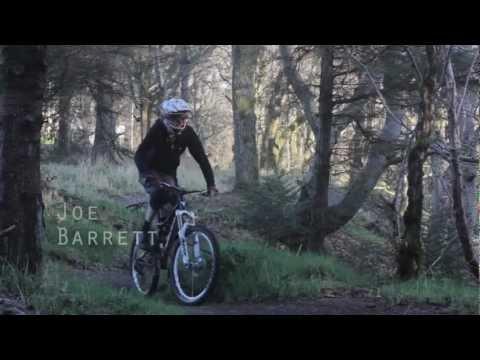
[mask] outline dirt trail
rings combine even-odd
[[[191,314],[200,315],[420,315],[443,314],[455,314],[456,312],[441,307],[435,306],[412,304],[390,306],[382,299],[355,298],[346,296],[331,298],[321,297],[314,299],[303,299],[282,303],[258,304],[208,305],[199,307],[190,311]]]
[[[249,302],[235,303],[207,303],[195,307],[179,306],[189,315],[432,315],[459,314],[454,310],[450,309],[445,305],[410,303],[403,303],[392,305],[384,298],[367,296],[363,294],[348,293],[343,295],[327,295],[312,299],[300,299],[284,301],[256,303]],[[80,276],[118,289],[123,288],[135,292],[128,270],[124,269],[113,269],[107,271],[97,272],[89,270],[76,270],[75,272]],[[160,279],[159,292],[161,294],[168,290],[165,284],[165,279]]]

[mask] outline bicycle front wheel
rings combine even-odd
[[[196,225],[189,228],[186,233],[186,250],[188,254],[188,262],[186,256],[178,239],[172,249],[169,265],[169,278],[171,287],[178,301],[183,304],[188,305],[196,305],[205,301],[214,288],[218,277],[219,261],[219,248],[216,240],[213,234],[206,227]]]

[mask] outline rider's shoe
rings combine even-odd
[[[168,267],[168,254],[164,253],[163,253],[160,258],[160,267],[162,270],[166,270]]]
[[[143,226],[140,238],[139,245],[140,249],[147,251],[151,251],[152,249],[152,235],[150,231],[150,223],[146,221],[145,222]]]

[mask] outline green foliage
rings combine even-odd
[[[358,219],[354,218],[341,229],[337,234],[333,234],[329,244],[336,249],[334,253],[356,269],[363,273],[369,273],[378,280],[393,277],[395,270],[395,251],[390,240],[382,237],[361,225],[362,221]]]
[[[431,273],[438,277],[445,277],[460,278],[467,273],[468,274],[460,241],[459,241],[455,224],[453,219],[448,217],[448,214],[441,214],[431,218],[431,226],[428,233],[423,239],[426,268],[430,268],[435,261],[435,265],[431,269]]]
[[[440,278],[434,279],[432,278],[422,277],[418,279],[405,282],[397,282],[385,285],[380,288],[380,293],[393,302],[397,303],[403,300],[414,300],[420,302],[426,302],[445,305],[449,305],[454,308],[464,312],[473,313],[479,313],[479,307],[480,295],[478,285],[468,284],[462,281],[454,280],[446,278]]]
[[[160,299],[146,298],[123,288],[117,289],[83,278],[74,273],[70,268],[57,262],[48,261],[44,264],[42,275],[34,277],[16,273],[12,270],[8,271],[8,276],[1,276],[0,289],[5,289],[9,293],[21,298],[23,303],[39,314],[54,314],[58,315],[73,314],[182,314],[178,307],[164,304]]]
[[[128,291],[123,288],[117,289],[106,286],[90,281],[84,280],[74,276],[63,269],[59,269],[58,264],[47,270],[51,273],[45,275],[48,281],[44,283],[39,294],[33,294],[31,301],[33,306],[42,309],[48,313],[61,314],[181,314],[178,308],[174,306],[164,304],[160,299],[147,298],[140,296],[135,292]]]
[[[302,238],[308,231],[300,222],[296,212],[296,204],[298,197],[298,187],[288,182],[286,176],[267,176],[260,179],[260,183],[257,187],[244,190],[242,196],[245,200],[243,206],[238,210],[242,218],[242,224],[248,229],[256,232],[262,237],[272,244],[282,243],[289,246],[293,249],[298,248]]]
[[[351,221],[344,226],[343,229],[347,234],[356,239],[359,239],[360,241],[370,243],[371,245],[384,246],[386,241],[387,240],[363,227],[358,225]]]
[[[331,257],[306,253],[298,256],[288,251],[277,250],[267,245],[252,241],[240,241],[221,244],[221,273],[220,284],[216,295],[217,299],[228,301],[278,299],[302,296],[309,297],[318,296],[324,288],[332,288],[357,286],[367,283],[367,279],[359,275],[346,265]]]
[[[27,298],[33,291],[35,285],[33,285],[41,279],[38,275],[29,275],[26,273],[22,273],[9,263],[5,261],[0,261],[0,293],[13,294],[18,298],[22,300],[23,303],[26,303]]]

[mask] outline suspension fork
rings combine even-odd
[[[191,263],[190,258],[187,247],[186,236],[187,231],[189,227],[195,225],[195,218],[194,214],[188,211],[184,210],[176,210],[176,219],[178,226],[179,231],[178,232],[179,240],[182,251],[182,259],[184,264],[186,265]],[[198,237],[195,237],[194,241],[194,256],[195,258],[199,257],[200,253]],[[185,214],[188,218],[187,222],[182,221]]]
[[[182,251],[182,258],[184,265],[190,264],[190,256],[189,256],[187,247],[186,238],[185,234],[188,227],[188,224],[184,224],[181,228],[179,232],[179,238],[180,244]]]

